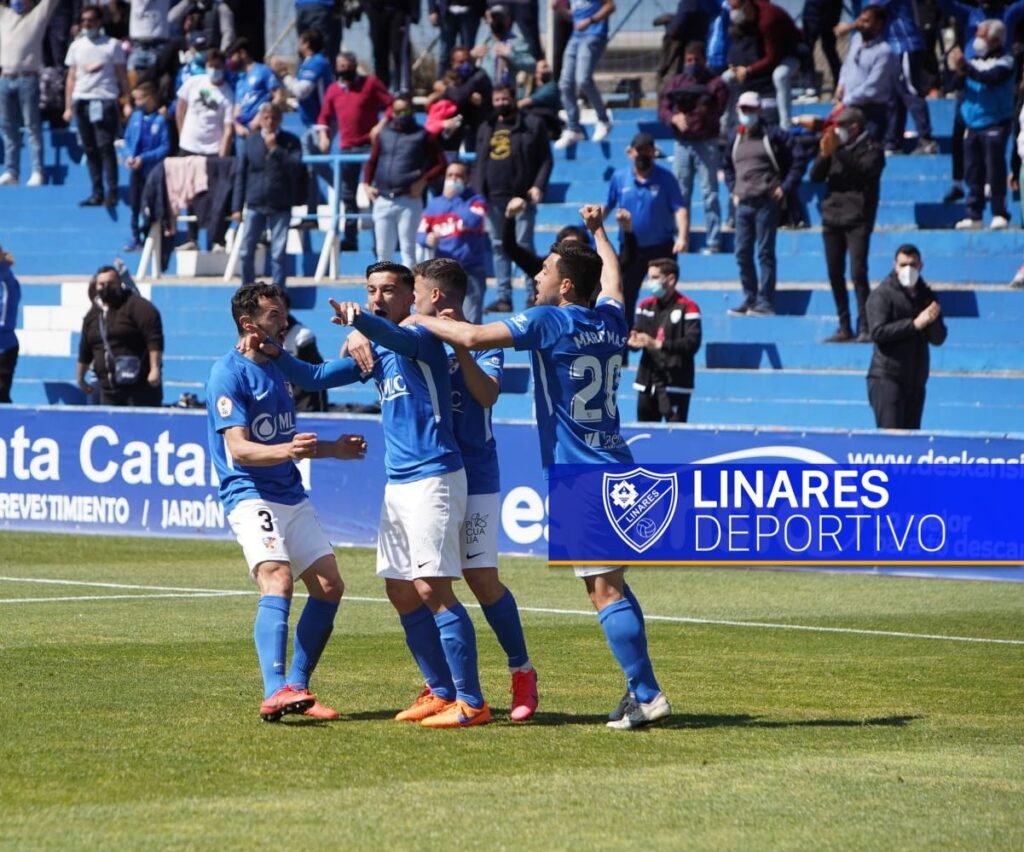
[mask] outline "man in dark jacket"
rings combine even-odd
[[[514,197],[526,198],[529,204],[517,221],[517,241],[532,251],[536,207],[543,199],[553,166],[549,136],[542,120],[518,111],[514,92],[509,86],[495,86],[492,95],[493,115],[479,127],[476,144],[476,159],[473,176],[473,189],[488,200],[488,232],[491,239],[498,292],[496,300],[485,308],[490,312],[512,312],[511,263],[502,248],[502,234],[507,203]]]
[[[293,197],[304,190],[301,142],[295,135],[281,129],[281,111],[276,105],[267,102],[260,107],[258,115],[259,132],[252,132],[245,140],[236,170],[232,206],[232,219],[242,223],[241,275],[243,284],[255,283],[255,258],[258,241],[269,227],[271,233],[271,274],[274,285],[283,290],[286,278],[285,267],[288,231]]]
[[[694,383],[694,360],[701,343],[701,316],[697,304],[677,291],[679,266],[673,259],[655,259],[649,263],[645,289],[649,295],[637,305],[635,321],[627,343],[630,348],[643,350],[634,386],[638,392],[637,420],[643,422],[686,422]]]
[[[692,197],[695,176],[699,182],[702,193],[706,232],[704,255],[720,252],[720,214],[718,173],[720,156],[718,140],[721,117],[727,107],[728,89],[720,77],[714,77],[706,66],[704,43],[691,41],[685,48],[683,71],[669,81],[662,91],[659,106],[659,116],[663,124],[672,128],[675,137],[674,170],[684,197],[688,200]]]
[[[875,346],[871,364],[867,375],[868,395],[879,428],[900,429],[920,429],[925,399],[925,387],[929,373],[929,345],[941,345],[947,337],[947,330],[942,319],[940,306],[933,292],[919,275],[923,265],[918,247],[905,243],[897,249],[894,268],[871,294],[867,302],[867,312],[870,334]]]
[[[758,94],[745,91],[738,99],[739,126],[732,133],[726,148],[724,166],[726,183],[735,204],[735,251],[744,297],[743,303],[727,312],[735,316],[774,316],[774,293],[777,279],[776,260],[776,239],[783,198],[793,189],[800,178],[800,170],[793,156],[789,133],[773,125],[764,125]],[[760,279],[754,262],[755,243],[757,247]]]
[[[826,193],[821,203],[824,248],[829,278],[838,314],[839,329],[825,342],[870,342],[865,308],[870,290],[868,274],[868,255],[879,199],[881,173],[886,165],[883,149],[867,132],[865,116],[858,108],[850,107],[841,112],[835,124],[826,128],[820,142],[820,152],[811,169],[811,181],[826,181]],[[853,332],[845,274],[846,253],[850,255],[850,271],[858,306],[857,335]]]
[[[386,87],[401,93],[411,92],[411,52],[410,27],[420,21],[421,0],[360,0],[361,9],[367,14],[374,59],[374,73]]]

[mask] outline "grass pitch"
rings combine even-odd
[[[471,610],[477,629],[484,686],[497,723],[463,731],[430,731],[390,720],[418,692],[418,677],[366,550],[338,551],[348,595],[313,685],[318,694],[345,714],[340,722],[320,723],[294,717],[272,725],[259,721],[260,682],[251,638],[255,596],[233,543],[29,535],[0,533],[0,671],[0,848],[159,848],[246,849],[288,844],[302,849],[395,848],[674,848],[1021,849],[1024,845],[1024,593],[1022,585],[733,571],[634,571],[630,581],[644,605],[655,668],[675,711],[668,723],[641,732],[609,732],[602,721],[622,693],[622,682],[578,580],[531,560],[503,560],[502,573],[519,600],[532,657],[541,674],[541,709],[533,722],[517,726],[507,721],[508,679],[500,651],[479,610]]]

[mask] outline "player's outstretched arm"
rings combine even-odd
[[[396,325],[389,320],[364,312],[358,304],[353,302],[340,303],[330,298],[329,302],[336,313],[331,322],[341,325],[350,325],[371,340],[404,357],[415,358],[419,348],[419,337],[411,328]]]
[[[482,325],[461,321],[416,315],[416,323],[426,328],[442,341],[471,350],[502,348],[512,348],[514,344],[512,333],[503,322],[495,322]]]
[[[334,458],[340,460],[364,460],[367,450],[367,443],[364,436],[345,434],[340,436],[334,441],[326,441],[318,443],[316,458]]]
[[[581,208],[580,213],[586,226],[594,236],[596,250],[602,261],[601,290],[598,295],[613,299],[619,302],[623,301],[622,277],[617,255],[604,227],[603,212],[600,205],[588,204]]]
[[[276,465],[284,462],[316,457],[319,449],[317,437],[314,433],[296,433],[290,443],[264,444],[252,441],[247,426],[233,426],[223,430],[227,449],[233,461],[241,465],[255,467]]]
[[[300,360],[282,350],[275,362],[281,372],[292,384],[309,391],[322,390],[348,385],[360,381],[364,373],[352,357],[341,358],[315,365]]]

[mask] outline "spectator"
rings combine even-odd
[[[14,257],[0,248],[0,403],[12,403],[10,392],[19,352],[19,343],[15,332],[21,295],[20,284],[11,268],[14,264]]]
[[[467,46],[475,44],[480,23],[485,14],[486,0],[429,0],[429,19],[431,24],[439,28],[440,46],[438,69],[445,69],[453,65],[451,55],[453,48],[457,45]]]
[[[143,189],[147,176],[170,154],[170,134],[166,118],[159,110],[155,86],[150,82],[142,82],[131,91],[135,107],[125,129],[123,154],[126,166],[129,170],[129,197],[131,208],[131,234],[129,243],[122,250],[131,253],[139,249],[143,240],[140,225]]]
[[[80,18],[82,30],[69,49],[64,64],[70,69],[66,85],[64,120],[68,122],[74,117],[85,156],[92,186],[92,194],[81,202],[81,206],[116,207],[118,170],[114,144],[119,128],[118,98],[129,94],[125,65],[126,59],[119,43],[103,33],[99,7],[90,5],[83,7]],[[103,184],[105,175],[107,187],[105,195]]]
[[[309,31],[316,31],[320,37],[320,43],[316,49],[330,62],[338,54],[341,43],[341,21],[335,13],[336,0],[295,0],[296,24],[296,34],[299,40],[300,61],[304,61],[310,57],[302,51],[302,39]]]
[[[572,4],[573,32],[563,55],[559,87],[566,112],[566,129],[555,143],[556,148],[563,149],[575,144],[585,138],[580,118],[577,93],[582,94],[597,114],[597,124],[592,135],[592,141],[601,142],[607,137],[611,127],[611,120],[593,76],[608,43],[609,19],[616,7],[613,0],[575,0]]]
[[[256,121],[263,103],[272,102],[280,107],[284,101],[284,91],[279,81],[269,67],[254,60],[247,39],[238,38],[231,44],[226,52],[228,59],[228,68],[238,75],[235,85],[235,114],[236,154],[241,155],[245,139],[251,131],[257,129]]]
[[[302,32],[297,43],[301,60],[295,76],[290,75],[283,60],[276,60],[273,66],[274,72],[280,76],[285,90],[296,99],[299,117],[305,129],[316,126],[326,91],[334,81],[334,73],[331,63],[323,52],[323,37],[317,29],[309,29]],[[323,7],[312,4],[298,8],[318,9]]]
[[[649,262],[645,290],[649,295],[639,303],[634,324],[629,334],[628,347],[642,351],[634,387],[638,391],[637,420],[643,422],[687,422],[695,374],[694,360],[701,343],[701,317],[698,305],[677,290],[679,265],[669,257]]]
[[[421,0],[360,0],[361,7],[368,17],[370,37],[373,49],[375,73],[386,89],[391,89],[393,81],[397,87],[396,92],[411,94],[411,70],[410,25],[420,22]]]
[[[532,72],[535,62],[527,41],[514,30],[511,16],[506,6],[499,4],[488,9],[486,18],[490,31],[483,43],[474,47],[471,52],[473,57],[496,85],[516,86],[516,79],[519,72]]]
[[[622,272],[627,327],[632,327],[638,295],[650,262],[655,259],[672,257],[687,250],[687,235],[689,228],[688,210],[676,179],[669,170],[655,164],[656,150],[653,139],[649,133],[637,133],[627,151],[631,161],[631,168],[616,171],[610,180],[605,208],[605,218],[620,207],[630,213],[633,231],[637,240],[637,251],[630,263],[623,265]],[[623,247],[620,231],[620,253]]]
[[[423,214],[423,197],[427,186],[445,171],[445,161],[437,139],[417,123],[410,97],[400,96],[393,101],[393,119],[383,126],[373,141],[370,156],[365,167],[364,179],[367,194],[373,205],[373,219],[378,261],[392,261],[396,246],[400,251],[403,265],[409,268],[415,265],[416,234]]]
[[[434,90],[427,100],[428,111],[443,100],[449,102],[454,108],[443,122],[440,132],[443,147],[447,150],[455,151],[464,143],[467,151],[473,151],[479,125],[488,117],[491,111],[492,81],[483,69],[475,66],[469,48],[458,46],[451,51],[451,66],[443,78],[434,84]]]
[[[717,3],[712,0],[679,0],[674,14],[667,13],[654,20],[654,25],[658,26],[660,22],[664,23],[665,31],[662,42],[662,57],[658,70],[659,83],[671,78],[681,71],[685,60],[685,51],[687,46],[697,41],[703,45],[707,38],[712,17],[717,11]]]
[[[777,277],[776,260],[776,238],[783,199],[799,179],[800,171],[792,152],[789,134],[781,128],[764,124],[760,101],[755,92],[744,92],[738,99],[739,126],[731,134],[726,150],[724,162],[725,179],[735,207],[735,251],[745,300],[727,313],[736,316],[774,316],[774,295]],[[757,249],[760,279],[754,262],[755,244]]]
[[[267,229],[271,230],[270,261],[272,282],[281,292],[285,290],[287,241],[293,195],[302,184],[302,144],[295,135],[281,129],[281,111],[275,104],[266,101],[260,108],[257,119],[257,130],[246,138],[236,165],[234,188],[231,207],[234,221],[243,223],[243,241],[240,255],[243,285],[255,283],[255,257],[258,243]]]
[[[170,32],[170,22],[171,0],[132,0],[129,9],[129,18],[128,25],[131,48],[127,61],[127,67],[130,85],[134,87],[141,75],[157,66],[168,43]]]
[[[483,303],[486,286],[486,265],[488,246],[486,233],[487,203],[483,196],[475,193],[469,184],[470,171],[466,163],[457,160],[448,164],[445,174],[443,193],[428,202],[419,226],[417,242],[428,249],[437,258],[449,258],[458,261],[467,274],[467,288],[463,309],[467,322],[481,323],[483,313]]]
[[[377,126],[380,113],[391,106],[392,98],[383,82],[372,75],[362,75],[357,72],[358,60],[353,53],[345,51],[339,54],[337,62],[338,80],[328,88],[316,125],[319,136],[320,152],[327,153],[330,148],[330,130],[333,125],[337,129],[340,153],[349,154],[365,153],[369,151],[371,132]],[[344,239],[340,246],[343,251],[356,251],[358,247],[358,220],[356,212],[356,196],[362,165],[357,163],[343,163],[341,168],[342,198],[346,214]]]
[[[560,93],[549,62],[545,59],[541,59],[536,62],[531,86],[527,95],[518,101],[518,107],[526,114],[540,118],[545,124],[551,137],[557,139],[565,127],[558,115],[562,107]]]
[[[718,140],[721,117],[728,104],[728,89],[720,77],[714,77],[707,68],[703,43],[693,42],[685,46],[683,70],[667,82],[660,99],[659,114],[661,121],[672,129],[675,137],[674,168],[684,199],[692,199],[695,175],[699,182],[702,194],[706,232],[704,255],[720,252],[720,211],[718,173],[720,156]]]
[[[841,63],[837,49],[835,29],[839,24],[843,11],[843,0],[805,0],[802,13],[800,17],[808,49],[812,56],[816,42],[820,41],[821,51],[829,70],[831,78],[831,92],[838,85]]]
[[[885,165],[885,156],[879,144],[868,135],[864,115],[855,107],[843,109],[834,124],[827,127],[820,140],[820,154],[811,167],[810,179],[815,182],[826,181],[825,195],[821,202],[822,232],[828,274],[838,314],[839,329],[825,342],[869,342],[866,308],[869,291],[868,262],[870,243],[879,199],[881,175]],[[845,271],[847,251],[850,258],[850,274],[856,295],[858,312],[855,337],[851,321]]]
[[[574,31],[574,27],[570,0],[550,0],[552,11],[551,19],[552,23],[552,54],[551,58],[552,64],[553,78],[557,83],[561,78],[564,52]]]
[[[85,395],[93,394],[93,386],[85,382],[86,371],[91,365],[99,381],[100,403],[104,405],[133,406],[162,406],[162,360],[164,345],[161,316],[155,306],[136,292],[123,288],[117,269],[111,266],[102,266],[96,272],[93,304],[84,317],[79,347],[76,382]]]
[[[3,137],[5,170],[0,177],[0,186],[17,184],[20,176],[21,132],[23,125],[28,131],[32,164],[32,169],[26,185],[34,187],[44,184],[42,127],[40,113],[40,73],[42,69],[42,45],[48,22],[59,0],[24,0],[19,6],[0,6],[0,127]]]
[[[495,6],[502,6],[507,9],[512,21],[526,42],[532,58],[534,62],[544,57],[544,51],[541,44],[539,29],[539,5],[538,0],[500,0],[496,2],[489,0],[492,11]]]
[[[234,9],[225,0],[203,0],[202,27],[208,45],[226,53],[231,44],[236,40],[237,34]]]
[[[883,143],[887,130],[890,112],[896,99],[897,66],[891,47],[884,37],[886,10],[878,5],[869,5],[860,14],[854,23],[855,32],[851,35],[847,54],[841,69],[839,84],[835,92],[835,100],[848,107],[855,106],[863,113],[869,135],[879,144]]]
[[[313,365],[325,363],[318,349],[315,333],[295,317],[291,312],[291,300],[287,291],[282,290],[280,295],[288,312],[287,323],[283,345],[284,350],[297,359]],[[326,390],[308,391],[295,384],[290,384],[296,411],[303,412],[325,412],[329,410],[328,399]]]
[[[553,165],[550,142],[545,126],[538,118],[519,113],[512,89],[507,86],[495,86],[492,95],[493,115],[479,127],[476,144],[477,157],[473,174],[473,190],[488,200],[488,233],[491,241],[497,285],[497,298],[485,308],[489,312],[512,312],[511,264],[503,249],[501,240],[506,206],[512,198],[523,197],[529,200],[527,208],[517,220],[517,241],[532,251],[536,208],[544,198]]]
[[[965,79],[964,96],[958,110],[966,128],[963,141],[966,179],[968,191],[965,206],[966,217],[955,224],[957,229],[975,229],[983,227],[986,187],[989,191],[992,214],[990,228],[994,230],[1005,229],[1010,221],[1006,200],[1007,178],[1006,145],[1013,117],[1014,58],[1005,50],[1006,26],[998,19],[989,19],[978,24],[973,44],[975,56],[969,60],[956,48],[950,55],[950,63]]]
[[[929,373],[929,345],[942,345],[948,334],[942,318],[940,306],[934,294],[920,275],[923,265],[920,252],[916,246],[906,243],[897,249],[894,268],[871,294],[867,303],[869,330],[875,346],[867,377],[868,395],[878,428],[897,429],[920,429],[925,398],[925,388]]]
[[[81,5],[81,0],[57,0],[55,7],[44,30],[41,60],[43,67],[62,69],[65,57],[72,38],[72,29],[77,30],[76,22],[79,16],[78,11]],[[9,29],[3,26],[0,30]]]
[[[721,76],[730,88],[733,102],[742,90],[755,90],[765,97],[774,91],[780,127],[786,129],[790,127],[792,94],[792,78],[799,66],[797,50],[803,39],[789,14],[782,7],[769,2],[756,2],[752,0],[728,0],[730,24],[729,32],[730,44],[727,53],[728,69]],[[727,123],[733,125],[733,113],[727,114]]]

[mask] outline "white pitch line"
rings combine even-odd
[[[934,634],[922,634],[907,632],[749,621],[644,614],[645,620],[657,622],[779,630],[915,639],[920,640],[1024,646],[1024,640],[974,637]],[[89,596],[62,598],[56,597],[32,599],[0,599],[0,603],[31,602],[48,602],[66,600],[110,600],[181,597],[206,598],[253,595],[250,591],[185,588],[63,580],[0,576],[0,582],[34,582],[47,584],[178,592],[176,594]],[[593,610],[583,610],[519,606],[521,612],[570,616],[593,617]],[[389,599],[363,596],[349,596],[344,599],[349,602],[387,603]],[[474,608],[480,608],[475,604],[465,604]],[[306,595],[296,594],[300,598]]]

